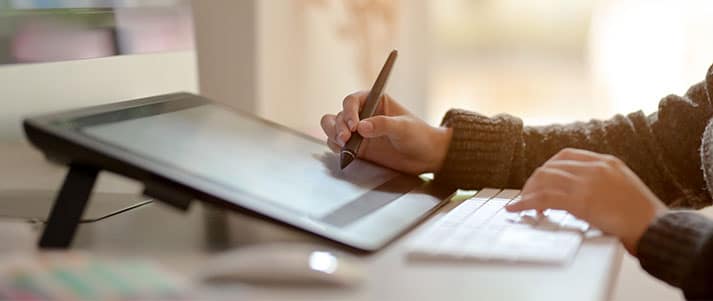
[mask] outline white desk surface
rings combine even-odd
[[[218,289],[211,286],[199,286],[201,292],[211,299],[284,300],[467,300],[630,300],[635,299],[658,300],[682,300],[681,293],[647,275],[633,258],[626,254],[607,237],[585,242],[573,264],[562,267],[465,263],[419,262],[409,261],[403,256],[404,244],[408,237],[403,237],[379,253],[361,257],[370,276],[364,284],[355,289],[346,290],[330,289],[282,288],[241,285],[222,286]],[[189,274],[209,256],[202,247],[204,231],[201,227],[202,206],[194,206],[187,215],[159,204],[152,204],[142,209],[109,219],[94,225],[80,227],[78,238],[74,244],[77,249],[85,249],[100,255],[115,256],[142,256],[155,258],[176,271]],[[0,190],[35,189],[58,189],[65,172],[64,168],[48,164],[40,154],[23,143],[0,143]],[[272,239],[302,240],[308,237],[241,216],[228,219],[232,229],[251,227],[251,232],[232,233],[229,240],[235,244]],[[134,183],[117,177],[102,174],[96,190],[102,192],[137,193],[141,188]],[[140,221],[166,221],[153,227],[150,232],[141,227]],[[602,270],[598,279],[582,271]],[[166,241],[156,241],[155,236],[158,232]]]

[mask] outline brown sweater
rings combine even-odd
[[[520,188],[531,172],[564,147],[574,147],[617,156],[624,161],[650,188],[656,195],[670,207],[700,208],[711,204],[713,187],[713,123],[709,122],[713,116],[713,66],[711,66],[705,80],[689,89],[685,96],[668,95],[661,100],[658,111],[648,116],[639,111],[625,116],[617,115],[606,121],[595,120],[564,125],[554,125],[539,127],[527,127],[516,117],[505,115],[486,117],[473,112],[458,110],[450,110],[443,119],[443,125],[453,128],[453,136],[444,165],[436,177],[436,183],[453,188],[476,188],[489,187]],[[713,221],[689,211],[673,211],[655,220],[640,240],[637,252],[642,267],[655,276],[683,290],[688,299],[713,298]]]

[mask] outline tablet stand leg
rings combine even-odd
[[[206,246],[209,251],[222,251],[228,248],[229,246],[230,237],[228,221],[228,213],[224,210],[207,204],[203,206],[204,212],[205,239]]]
[[[68,248],[72,241],[80,220],[83,214],[90,195],[96,180],[99,170],[93,167],[78,165],[71,165],[68,173],[54,203],[40,240],[39,245],[40,248]]]

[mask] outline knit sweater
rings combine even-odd
[[[658,111],[648,116],[639,111],[626,115],[616,115],[612,119],[534,127],[524,126],[520,119],[506,114],[489,117],[463,110],[450,110],[445,116],[442,124],[454,130],[445,161],[435,180],[439,185],[455,188],[475,189],[485,187],[520,188],[532,172],[560,150],[567,147],[579,148],[614,155],[623,160],[662,201],[672,208],[700,208],[711,204],[713,188],[713,68],[712,65],[704,81],[691,87],[684,96],[668,95],[660,101]],[[692,299],[713,298],[713,221],[691,211],[671,211],[654,220],[638,243],[637,253],[642,267],[656,277],[683,290],[686,297]]]

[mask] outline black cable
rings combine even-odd
[[[88,219],[82,219],[78,222],[81,224],[86,223],[91,223],[103,220],[116,215],[132,210],[149,204],[153,202],[153,200],[150,199],[143,201],[121,209],[114,211],[102,216],[96,218]],[[27,220],[26,221],[32,224],[46,224],[47,220],[36,218],[25,218],[21,217],[0,215],[0,218],[17,219]]]
[[[90,223],[99,221],[122,213],[131,210],[144,206],[153,202],[153,200],[149,199],[127,207],[118,210],[97,218],[91,219],[82,219],[78,222],[81,223]],[[41,222],[46,223],[46,220]]]

